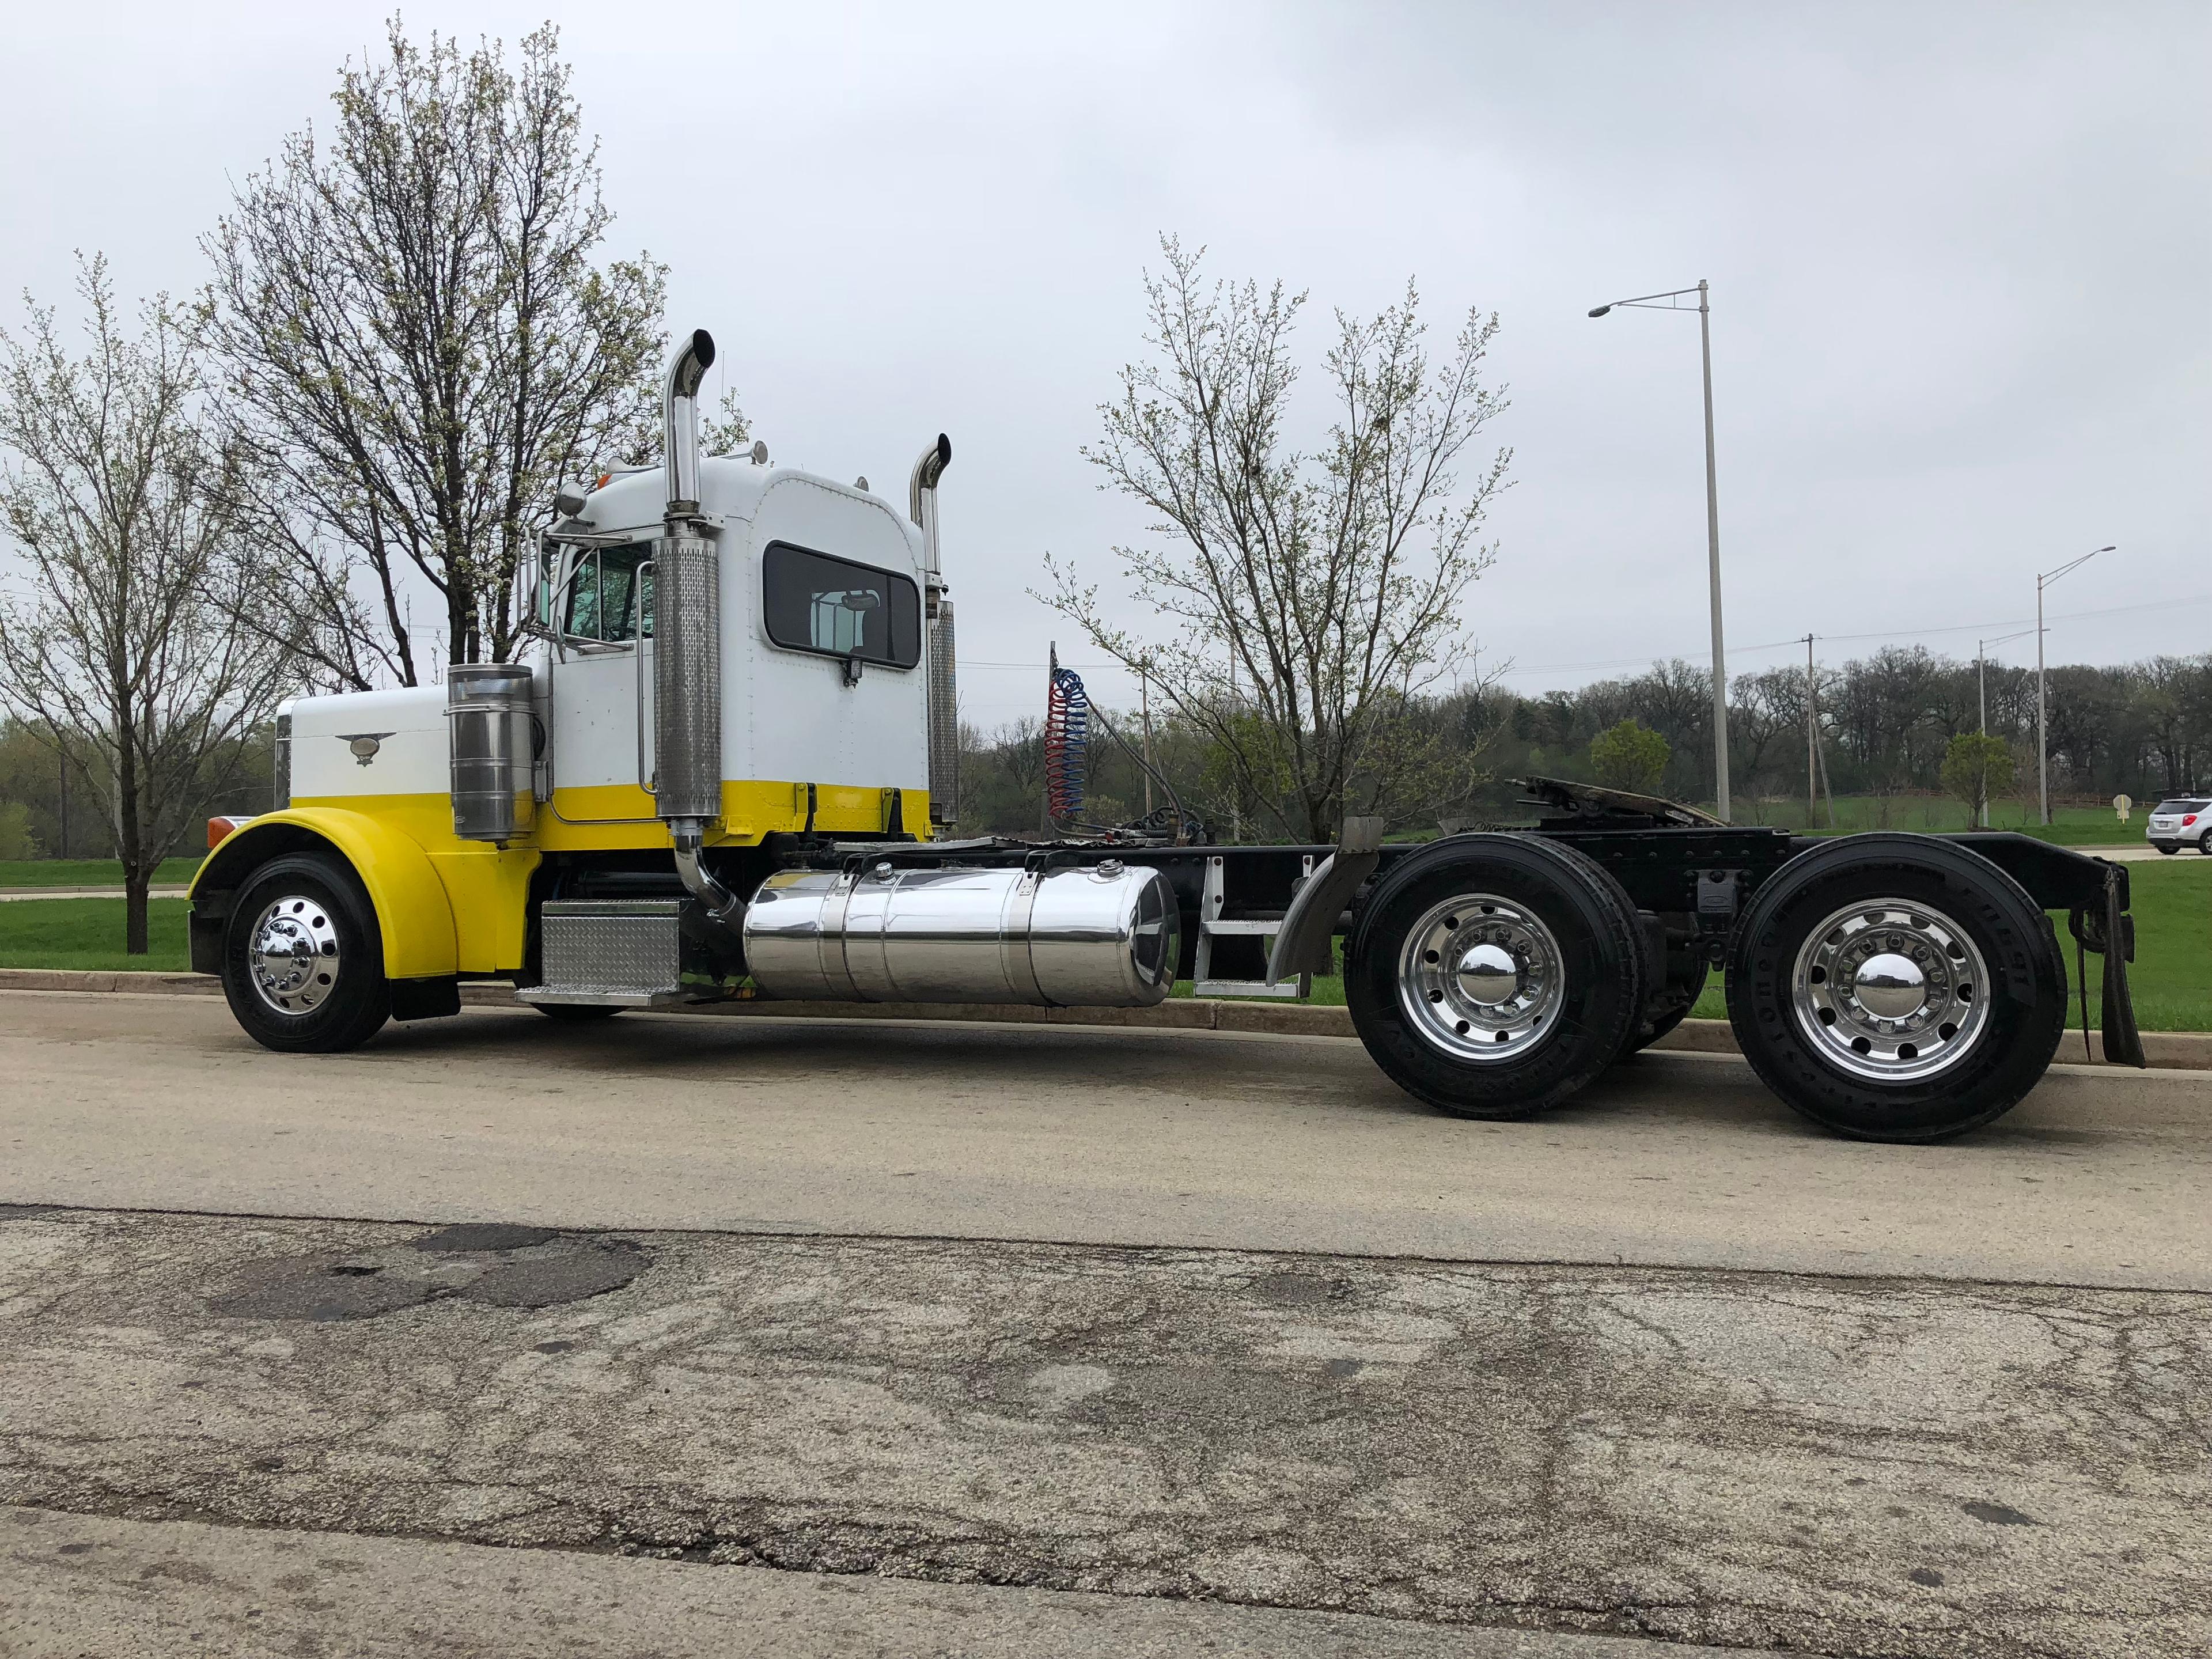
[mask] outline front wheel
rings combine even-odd
[[[264,1047],[286,1053],[330,1053],[355,1048],[375,1033],[391,1016],[389,987],[383,972],[381,940],[373,909],[349,869],[331,855],[305,854],[280,857],[258,868],[240,890],[226,931],[222,975],[226,1000],[241,1027]]]
[[[1455,1115],[1490,1119],[1524,1116],[1568,1099],[1613,1062],[1640,1019],[1645,1001],[1645,967],[1636,910],[1620,884],[1596,863],[1575,849],[1531,836],[1494,834],[1455,837],[1400,864],[1385,876],[1359,913],[1347,955],[1346,999],[1357,1032],[1377,1064],[1409,1094]]]
[[[1745,1055],[1764,1081],[1796,1110],[1840,1134],[1871,1140],[1910,1143],[1942,1139],[1989,1122],[2017,1103],[2045,1073],[2063,1032],[2067,992],[2065,967],[2048,918],[2012,878],[1976,854],[1928,837],[1874,833],[1831,843],[1790,860],[1755,894],[1732,939],[1725,980],[1730,1022]]]

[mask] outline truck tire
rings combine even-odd
[[[312,853],[282,856],[258,867],[240,889],[225,933],[222,976],[226,999],[240,1025],[262,1046],[283,1053],[332,1053],[356,1048],[381,1028],[392,1013],[389,990],[383,970],[381,939],[373,908],[351,872],[336,857]]]
[[[1841,1135],[1880,1142],[1923,1143],[1952,1137],[1990,1121],[2018,1103],[2044,1074],[2063,1033],[2067,1008],[2066,969],[2048,918],[2011,877],[1975,853],[1933,838],[1875,832],[1831,842],[1792,860],[1758,890],[1731,939],[1725,986],[1731,1024],[1743,1053],[1762,1079],[1795,1110]]]
[[[1359,909],[1347,954],[1346,998],[1357,1032],[1377,1065],[1406,1091],[1448,1114],[1499,1120],[1528,1115],[1569,1099],[1613,1062],[1639,1018],[1646,996],[1637,911],[1616,880],[1580,851],[1531,836],[1482,833],[1455,837],[1391,868]]]
[[[539,1012],[560,1024],[589,1024],[603,1021],[625,1011],[623,1006],[574,1004],[537,1004]]]

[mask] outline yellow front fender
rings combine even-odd
[[[312,848],[319,841],[347,861],[370,897],[381,933],[386,975],[395,980],[453,975],[459,968],[457,934],[452,904],[428,854],[419,843],[376,818],[354,811],[328,807],[300,807],[259,815],[212,850],[195,876],[191,896],[236,888],[268,859]]]

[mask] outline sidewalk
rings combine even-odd
[[[27,887],[0,889],[0,902],[46,899],[123,898],[127,896],[121,887]],[[187,896],[190,888],[181,885],[156,885],[149,888],[149,896],[155,898],[182,898]]]
[[[1043,1007],[1024,1005],[805,1002],[760,1000],[706,1005],[684,1012],[691,1017],[958,1022],[1215,1031],[1267,1035],[1356,1038],[1348,1010],[1341,1006],[1221,1000],[1176,999],[1144,1008]],[[221,995],[220,982],[212,976],[188,974],[0,968],[0,992]],[[2142,1032],[2142,1039],[2148,1065],[2154,1069],[2212,1071],[2212,1033]],[[1734,1054],[1740,1050],[1726,1021],[1691,1018],[1652,1046],[1661,1050]],[[462,985],[465,1007],[520,1007],[510,987],[501,981]],[[2079,1030],[2068,1031],[2054,1064],[2085,1064]],[[2102,1061],[2101,1036],[2093,1031],[2088,1042],[2094,1063]]]

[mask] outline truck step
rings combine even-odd
[[[541,908],[542,982],[517,991],[518,999],[532,1004],[654,1008],[686,1006],[700,1000],[705,988],[687,988],[684,982],[680,920],[684,901],[672,899],[583,899],[547,902]]]

